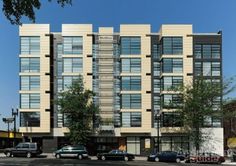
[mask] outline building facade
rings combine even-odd
[[[58,92],[66,90],[79,75],[83,77],[86,88],[93,90],[96,94],[93,100],[100,108],[100,120],[88,145],[92,152],[105,151],[114,148],[119,148],[138,155],[146,155],[155,149],[164,150],[177,150],[189,151],[191,144],[183,128],[179,115],[175,113],[176,108],[170,106],[169,102],[177,105],[182,103],[181,96],[171,89],[180,85],[190,83],[196,77],[200,75],[212,82],[222,80],[222,64],[221,33],[206,33],[198,34],[192,32],[192,25],[162,25],[158,33],[151,33],[151,26],[147,24],[135,25],[120,25],[120,31],[116,33],[112,27],[101,27],[95,33],[91,24],[63,24],[61,32],[50,32],[49,24],[24,24],[19,28],[20,39],[20,129],[25,139],[41,142],[45,151],[50,151],[66,143],[64,135],[68,130],[66,126],[66,116],[60,113],[60,109],[54,102],[58,97]],[[204,130],[211,130],[216,140],[211,148],[223,155],[223,131],[221,119],[207,118]],[[215,102],[217,107],[221,105],[221,97]]]

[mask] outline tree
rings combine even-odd
[[[213,82],[208,81],[201,77],[194,79],[192,84],[185,85],[180,88],[175,89],[183,96],[183,104],[177,112],[179,113],[185,129],[188,135],[190,140],[195,148],[196,151],[199,151],[201,146],[203,142],[210,138],[210,133],[205,133],[202,129],[204,126],[204,122],[207,122],[208,119],[214,118],[222,121],[223,116],[222,103],[222,96],[227,94],[231,92],[236,87],[231,85],[232,81],[227,81],[227,83]]]
[[[94,105],[92,101],[92,97],[95,96],[93,92],[84,88],[84,84],[81,75],[78,80],[74,81],[72,85],[69,87],[67,91],[64,91],[59,94],[59,98],[57,102],[60,108],[60,111],[66,116],[67,124],[66,122],[68,129],[69,127],[70,132],[66,134],[69,138],[72,143],[75,144],[84,144],[88,141],[88,137],[92,132],[92,127],[93,129],[92,123],[94,119],[93,119],[95,114],[98,113],[98,107]]]
[[[11,22],[11,24],[21,25],[21,22],[22,16],[27,16],[30,21],[35,22],[35,9],[39,10],[41,6],[40,0],[3,0],[3,5],[2,10],[7,19]],[[68,4],[72,5],[72,0],[57,0],[57,3],[63,7]],[[47,0],[50,2],[53,0]]]

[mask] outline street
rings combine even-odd
[[[182,166],[198,166],[199,164],[178,163],[174,163],[154,162],[148,162],[144,160],[136,160],[127,162],[123,161],[111,161],[91,160],[86,160],[68,159],[64,159],[46,158],[31,158],[17,157],[11,158],[1,157],[0,160],[0,165],[9,166],[17,165],[18,166],[27,166],[25,165],[34,166],[44,166],[57,165],[70,166],[74,165],[83,166],[108,166],[112,165],[117,166],[124,166],[128,165],[133,166]],[[208,165],[213,166],[218,164],[200,164],[204,166]]]

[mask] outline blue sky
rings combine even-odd
[[[224,77],[230,77],[236,75],[236,0],[151,0],[73,0],[73,5],[62,8],[55,3],[50,3],[45,0],[41,0],[43,1],[41,9],[36,12],[36,23],[46,23],[51,24],[51,31],[61,31],[61,24],[66,23],[71,23],[75,24],[80,23],[88,23],[94,25],[94,31],[97,31],[97,27],[104,26],[113,26],[118,32],[119,28],[119,24],[151,24],[153,33],[158,31],[161,24],[193,24],[193,28],[194,32],[217,32],[222,29],[223,33],[223,69]],[[0,118],[10,116],[11,107],[18,107],[19,103],[19,97],[18,93],[19,85],[19,79],[18,75],[19,67],[19,61],[18,57],[19,51],[19,47],[18,26],[9,24],[2,12],[0,12],[0,48],[1,52],[0,59],[0,85],[0,114],[3,114]],[[0,129],[6,128],[6,125],[0,119]],[[236,91],[230,95],[236,98]],[[28,19],[24,19],[23,23],[29,23]],[[2,8],[2,2],[1,0],[0,5]]]

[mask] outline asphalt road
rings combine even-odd
[[[29,158],[31,159],[20,157],[15,157],[13,158],[0,158],[0,166],[2,165],[7,166],[33,166],[50,166],[54,165],[59,166],[105,166],[131,166],[199,166],[199,164],[176,163],[153,162],[148,162],[144,160],[143,161],[137,160],[127,162],[123,161],[109,161],[91,160],[87,160],[69,159],[65,159],[45,158]],[[208,166],[214,166],[214,164],[200,164],[204,166],[210,165]]]

